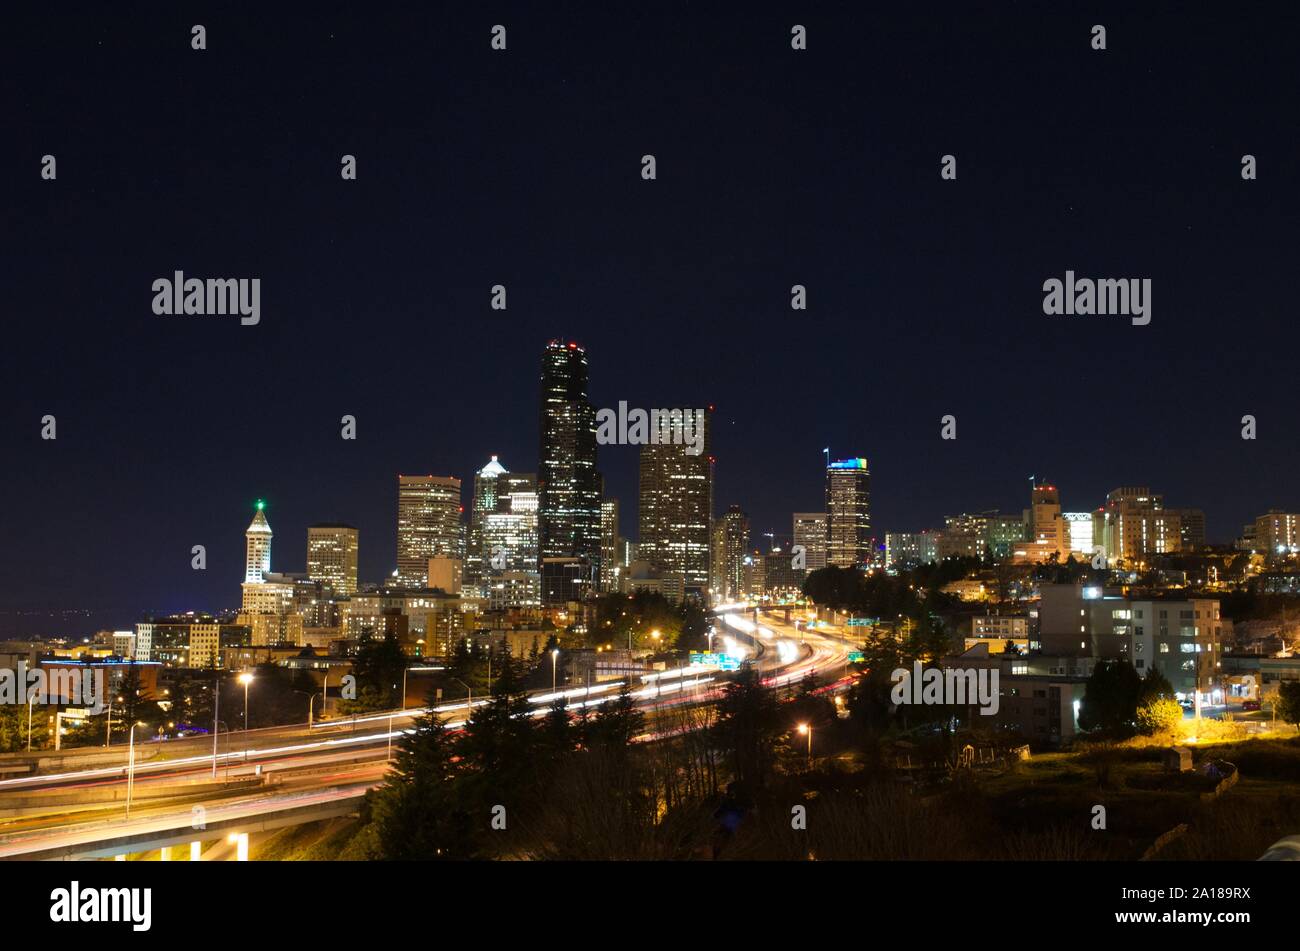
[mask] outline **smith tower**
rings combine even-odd
[[[576,344],[555,340],[546,345],[542,361],[541,384],[539,480],[540,505],[541,559],[583,559],[582,574],[598,576],[601,551],[601,480],[596,468],[596,435],[595,412],[587,396],[588,370],[585,352]]]
[[[265,575],[270,572],[270,551],[273,534],[264,513],[265,502],[257,500],[255,515],[246,532],[246,583],[262,583]]]

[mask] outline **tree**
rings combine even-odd
[[[1172,733],[1183,719],[1183,709],[1177,701],[1169,697],[1151,696],[1142,701],[1136,711],[1136,719],[1138,730],[1145,735]]]
[[[543,722],[541,731],[543,740],[551,755],[558,756],[571,752],[574,746],[574,731],[570,723],[566,699],[560,694],[552,703]]]
[[[475,857],[474,825],[457,798],[459,781],[455,763],[455,744],[439,715],[429,712],[416,719],[413,730],[400,740],[395,765],[384,786],[371,794],[369,805],[377,830],[377,840],[382,858],[394,860],[466,859]]]
[[[779,709],[774,694],[762,684],[761,676],[751,663],[747,663],[723,689],[723,695],[718,704],[718,716],[715,728],[716,735],[729,756],[735,776],[747,789],[757,789],[769,774],[774,760],[775,739],[781,728]]]
[[[589,742],[594,746],[603,746],[614,749],[627,749],[634,737],[640,734],[644,728],[644,715],[637,709],[628,683],[624,682],[617,697],[598,706],[598,715],[589,728]]]
[[[1097,730],[1118,733],[1130,728],[1135,719],[1142,682],[1131,664],[1126,660],[1102,660],[1095,668],[1087,683],[1078,719],[1081,728],[1088,731]]]
[[[16,752],[27,749],[29,714],[28,703],[6,703],[0,705],[0,752]],[[33,749],[43,748],[50,736],[49,721],[53,709],[34,703],[31,710],[32,745]]]
[[[360,639],[352,670],[357,682],[358,692],[356,701],[344,701],[340,706],[340,710],[345,713],[397,708],[401,701],[401,686],[407,659],[395,634],[390,632],[378,641],[366,631]]]
[[[1275,712],[1277,717],[1294,726],[1300,727],[1300,681],[1280,681],[1277,698],[1274,703]]]
[[[530,704],[517,679],[513,665],[507,665],[494,682],[490,700],[472,711],[457,747],[466,764],[482,782],[475,784],[498,798],[494,802],[525,793],[534,731]]]
[[[1139,693],[1139,703],[1143,703],[1156,698],[1169,699],[1174,699],[1175,695],[1173,687],[1166,677],[1156,667],[1151,667],[1142,679],[1141,687]]]
[[[121,680],[113,706],[112,731],[114,736],[126,736],[132,724],[143,723],[147,728],[147,733],[153,733],[158,725],[163,722],[164,715],[151,691],[142,684],[138,667],[132,662]]]

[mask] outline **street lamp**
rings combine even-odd
[[[467,707],[467,720],[470,713],[472,713],[472,688],[466,683],[458,678],[454,677],[452,679],[459,683],[466,688],[468,694]]]
[[[129,821],[133,787],[134,759],[134,731],[137,726],[142,726],[146,725],[142,721],[138,721],[132,724],[130,732],[129,743],[128,777],[126,803],[126,817]]]
[[[800,734],[806,734],[808,738],[808,765],[811,769],[811,763],[812,729],[810,725],[806,723],[800,723],[797,728]]]
[[[29,713],[28,718],[28,724],[27,751],[30,752],[32,743],[32,721],[33,703],[37,695],[36,691],[32,691],[28,700]]]
[[[556,692],[556,667],[559,651],[558,647],[551,651],[552,658],[553,678],[552,690],[553,694]]]
[[[253,680],[253,675],[246,671],[239,675],[238,682],[244,686],[245,692],[244,727],[245,732],[249,729],[249,686]]]
[[[217,776],[217,765],[219,730],[219,723],[220,679],[214,671],[213,694],[214,707],[213,748],[213,758],[212,777],[215,782]],[[110,723],[111,721],[111,706],[110,708]]]

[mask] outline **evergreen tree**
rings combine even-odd
[[[1123,733],[1130,729],[1135,720],[1142,682],[1131,664],[1126,660],[1103,660],[1097,664],[1087,683],[1078,719],[1081,728],[1088,731],[1097,730],[1113,733]]]
[[[752,664],[746,662],[731,682],[725,686],[719,702],[715,732],[728,754],[737,780],[750,790],[757,789],[769,774],[774,760],[775,739],[780,729],[779,709],[773,693],[762,684],[761,677]]]
[[[644,729],[644,716],[637,708],[628,683],[624,682],[617,697],[601,704],[598,709],[598,714],[589,731],[591,745],[625,750]]]
[[[457,797],[460,782],[455,765],[455,743],[437,714],[427,713],[416,719],[413,730],[400,739],[394,766],[384,786],[372,794],[370,805],[382,857],[391,860],[465,859],[475,857],[474,824]]]

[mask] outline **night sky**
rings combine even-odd
[[[870,459],[876,532],[938,527],[945,513],[1026,506],[1031,474],[1054,481],[1067,511],[1094,509],[1116,485],[1149,484],[1172,505],[1204,508],[1210,540],[1227,542],[1268,507],[1299,509],[1296,398],[1297,49],[1300,20],[1279,10],[1179,5],[1004,5],[976,13],[956,5],[890,15],[860,3],[655,4],[632,14],[590,4],[413,4],[388,16],[358,3],[296,16],[245,4],[61,6],[59,17],[9,9],[0,37],[0,213],[4,339],[0,347],[0,637],[127,627],[147,612],[237,608],[252,501],[267,499],[275,571],[304,571],[306,525],[335,519],[359,526],[363,581],[393,569],[397,472],[459,475],[468,508],[474,471],[495,453],[510,470],[536,471],[539,358],[548,338],[578,340],[587,350],[595,406],[715,406],[716,506],[743,505],[755,531],[789,532],[790,512],[823,507],[823,451]],[[1065,273],[1153,280],[1153,322],[1044,316],[1042,282]],[[153,315],[151,281],[180,269],[193,277],[260,277],[262,321]],[[607,447],[599,464],[635,538],[636,448]],[[808,312],[790,311],[793,283],[808,286]],[[1241,180],[1241,154],[1258,156],[1259,181]],[[940,416],[957,416],[958,440],[939,441]],[[342,154],[358,156],[358,181],[340,180]],[[957,156],[958,181],[939,180],[942,154]],[[494,283],[508,286],[508,311],[488,308]],[[808,26],[808,51],[790,50],[793,23]],[[508,27],[508,50],[489,50],[494,23]],[[208,571],[190,570],[193,544],[207,545]],[[357,416],[358,440],[340,439],[341,415]],[[1258,417],[1258,441],[1239,438],[1245,413]],[[1090,49],[1092,24],[1107,26],[1107,51]],[[642,154],[657,156],[658,180],[641,180]],[[190,50],[193,23],[207,26],[207,50]],[[58,440],[40,439],[42,415],[57,416]],[[40,158],[56,155],[58,180],[41,180]]]

